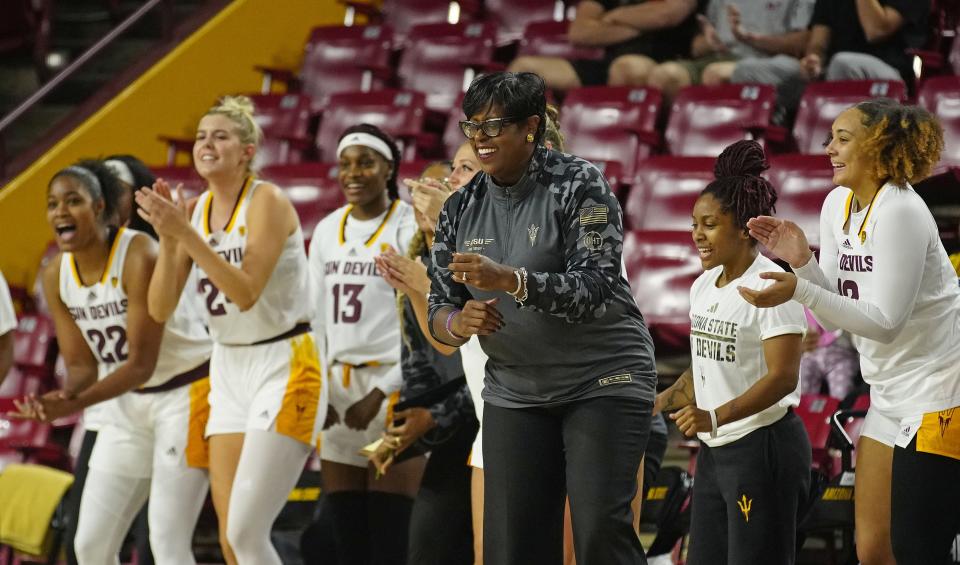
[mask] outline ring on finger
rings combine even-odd
[[[462,280],[466,281],[468,278],[467,272],[463,271],[465,272],[462,272]]]

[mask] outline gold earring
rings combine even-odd
[[[531,144],[534,140],[534,134],[530,133],[528,133],[526,137],[526,141]]]

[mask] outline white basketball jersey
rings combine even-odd
[[[98,364],[98,378],[102,379],[117,369],[128,359],[129,353],[127,338],[127,297],[124,287],[123,271],[130,244],[136,236],[148,237],[135,230],[120,228],[115,236],[104,272],[100,279],[86,286],[81,280],[73,253],[62,253],[59,284],[60,297],[80,330]],[[165,326],[156,367],[153,374],[144,387],[158,386],[176,376],[199,366],[210,357],[211,343],[202,325],[197,323],[190,313],[190,301],[182,299],[170,321]],[[90,429],[96,429],[105,422],[105,403],[85,409],[85,425]]]
[[[312,314],[309,292],[308,271],[302,231],[298,224],[297,230],[286,239],[276,265],[256,303],[248,311],[242,311],[224,295],[198,266],[194,264],[196,288],[204,305],[206,320],[214,342],[229,345],[246,345],[273,338],[288,332],[301,322],[308,322]],[[223,230],[211,232],[210,215],[213,203],[213,194],[208,190],[199,197],[192,219],[192,224],[214,250],[232,265],[241,267],[248,237],[247,213],[254,194],[261,182],[250,177],[245,182],[228,224]]]
[[[880,261],[890,262],[890,253],[875,238],[876,230],[914,230],[922,233],[923,247],[915,248],[915,253],[923,258],[919,286],[914,297],[909,289],[903,289],[902,299],[914,301],[904,328],[889,344],[855,334],[851,337],[859,353],[864,380],[871,385],[872,404],[892,416],[904,416],[954,407],[960,400],[960,345],[960,292],[955,274],[943,248],[935,223],[926,206],[912,188],[886,185],[876,194],[872,205],[857,212],[852,211],[852,191],[842,187],[834,190],[826,199],[823,212],[831,227],[831,235],[837,249],[835,282],[838,293],[866,304],[879,302],[880,294],[894,287],[895,281],[885,280],[876,272]],[[903,226],[897,210],[903,207],[916,208],[925,221],[918,225]],[[893,269],[904,268],[894,264]]]
[[[331,213],[317,225],[311,245],[310,265],[314,278],[314,293],[318,306],[318,324],[323,323],[326,342],[326,361],[357,365],[365,363],[398,363],[400,358],[400,325],[395,291],[380,275],[373,258],[391,246],[401,254],[405,254],[416,228],[413,207],[397,198],[382,216],[372,220],[360,221],[350,217],[351,206],[345,206]]]

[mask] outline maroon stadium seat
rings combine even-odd
[[[259,166],[266,166],[272,164],[298,163],[302,158],[302,152],[310,143],[309,129],[311,116],[311,102],[309,97],[304,94],[268,94],[251,96],[256,108],[255,119],[263,130],[264,138],[258,151],[256,161]]]
[[[623,167],[623,174],[628,180],[634,175],[637,159],[650,155],[650,146],[656,144],[659,135],[655,131],[657,119],[661,106],[661,93],[655,89],[640,87],[586,87],[569,91],[562,107],[560,120],[567,143],[566,151],[589,160],[618,161]]]
[[[151,167],[151,170],[158,179],[162,179],[169,183],[171,190],[175,190],[178,184],[183,184],[184,195],[189,199],[199,196],[206,188],[206,181],[200,177],[193,166],[190,166],[179,166]]]
[[[638,165],[633,184],[627,196],[625,207],[626,224],[630,229],[690,231],[693,205],[700,193],[713,179],[714,157],[684,157],[656,156],[643,161]]]
[[[327,105],[331,94],[342,92],[378,90],[386,86],[393,73],[390,67],[394,35],[392,28],[388,25],[372,25],[368,26],[321,26],[313,29],[306,43],[304,56],[298,78],[299,90],[311,98],[313,111],[319,111]],[[264,74],[263,92],[269,94],[273,78],[291,84],[295,75],[288,70],[269,67],[258,67]]]
[[[397,73],[404,88],[427,93],[427,107],[438,112],[446,113],[476,74],[495,69],[502,69],[502,65],[493,64],[495,44],[495,32],[492,25],[483,23],[441,24],[417,25],[410,31]]]
[[[566,8],[563,0],[485,0],[484,4],[486,19],[496,25],[498,32],[498,40],[501,44],[514,42],[525,37],[525,29],[531,22],[554,21],[561,21],[565,19],[565,12]]]
[[[570,43],[567,34],[570,21],[537,21],[528,24],[519,42],[518,56],[538,56],[557,57],[569,60],[582,59],[601,60],[604,54],[603,48],[578,46]]]
[[[670,154],[681,156],[716,156],[727,146],[739,140],[753,138],[762,142],[767,137],[782,139],[786,133],[770,124],[775,107],[776,91],[771,85],[753,85],[731,84],[715,86],[693,86],[682,89],[673,102],[665,135],[665,143]]]
[[[52,376],[52,348],[55,342],[55,333],[52,321],[44,315],[36,314],[25,314],[20,317],[17,328],[14,333],[14,363],[25,376],[34,376],[44,380]]]
[[[422,172],[430,165],[439,160],[418,160],[416,161],[404,161],[399,164],[397,173],[398,191],[401,199],[408,203],[412,202],[410,191],[403,183],[403,179],[408,178],[416,180],[420,178]]]
[[[937,116],[944,130],[944,150],[941,157],[941,164],[960,167],[960,76],[933,77],[923,82],[918,93],[918,104]],[[960,44],[959,40],[954,44]]]
[[[803,230],[810,244],[819,247],[819,216],[825,196],[836,187],[832,180],[833,170],[828,157],[824,155],[785,154],[770,157],[771,168],[767,171],[767,176],[777,191],[778,196],[776,216],[790,220],[798,224]]]
[[[344,204],[344,197],[338,180],[336,164],[324,163],[303,163],[268,167],[262,170],[260,176],[282,188],[293,204],[298,213],[304,237],[307,244],[312,237],[316,224],[331,212]]]
[[[832,457],[828,450],[831,436],[831,425],[830,420],[839,405],[839,400],[826,395],[803,395],[795,411],[803,423],[808,435],[812,449],[812,456],[813,468],[823,471],[828,477],[833,475],[832,471],[833,463]]]
[[[452,1],[448,0],[383,0],[381,9],[366,1],[338,0],[348,6],[345,25],[351,25],[354,14],[365,15],[373,24],[386,22],[393,26],[399,38],[406,36],[415,25],[436,23],[454,23],[471,20],[479,10],[479,2],[475,0]]]
[[[884,97],[904,101],[906,97],[906,87],[902,81],[874,80],[855,80],[851,81],[835,81],[811,83],[807,85],[800,103],[793,131],[799,153],[815,154],[823,152],[823,144],[830,134],[832,123],[842,111],[866,99]]]
[[[644,231],[632,230],[625,234],[623,254],[624,263],[633,294],[650,330],[659,351],[663,348],[672,351],[689,351],[690,306],[689,295],[691,284],[702,272],[700,260],[689,231]]]
[[[418,148],[429,142],[426,135],[422,133],[426,116],[425,95],[419,92],[399,90],[383,90],[371,92],[340,93],[332,96],[328,109],[323,113],[317,137],[320,162],[333,162],[337,160],[336,151],[339,138],[346,128],[362,123],[367,123],[377,126],[395,138],[399,145],[404,159],[411,160],[415,158]]]
[[[253,94],[249,95],[255,107],[255,119],[262,129],[264,136],[256,158],[257,166],[300,162],[302,153],[309,145],[309,129],[311,117],[311,102],[309,97],[304,94],[291,93],[289,94]],[[160,136],[168,145],[168,165],[173,165],[178,152],[192,154],[195,139],[183,137]]]
[[[463,94],[460,94],[447,112],[447,119],[442,139],[443,150],[446,158],[452,159],[457,149],[467,140],[459,126],[459,122],[465,118],[462,109]]]

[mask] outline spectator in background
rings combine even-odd
[[[564,90],[585,86],[608,85],[612,86],[645,84],[650,71],[660,62],[687,55],[690,42],[696,31],[695,13],[698,0],[584,0],[577,4],[575,20],[569,25],[568,38],[575,45],[605,48],[604,58],[597,60],[568,60],[558,57],[520,56],[511,63],[509,70],[516,72],[533,72],[542,76],[548,88]]]
[[[690,48],[692,59],[663,63],[652,70],[647,84],[660,89],[668,99],[672,99],[681,88],[692,85],[714,85],[728,82],[739,60],[763,58],[773,54],[799,54],[813,7],[812,0],[782,0],[759,3],[754,0],[710,0],[705,16],[699,16],[700,32],[693,38]]]
[[[808,329],[802,342],[801,373],[802,377],[801,390],[802,394],[820,394],[825,380],[829,396],[842,400],[852,391],[856,377],[859,373],[859,355],[850,338],[849,334],[841,330],[833,331],[826,330],[818,323],[809,310],[805,308]]]
[[[1,386],[13,364],[13,353],[14,331],[17,326],[17,319],[8,287],[1,271],[0,274],[0,384]]]
[[[739,83],[764,83],[778,86],[781,105],[791,111],[797,107],[806,82],[821,79],[829,80],[872,79],[903,80],[909,84],[913,82],[912,59],[906,49],[921,47],[925,42],[930,0],[817,0],[811,22],[810,34],[802,59],[785,56],[747,61],[737,65],[731,81]]]

